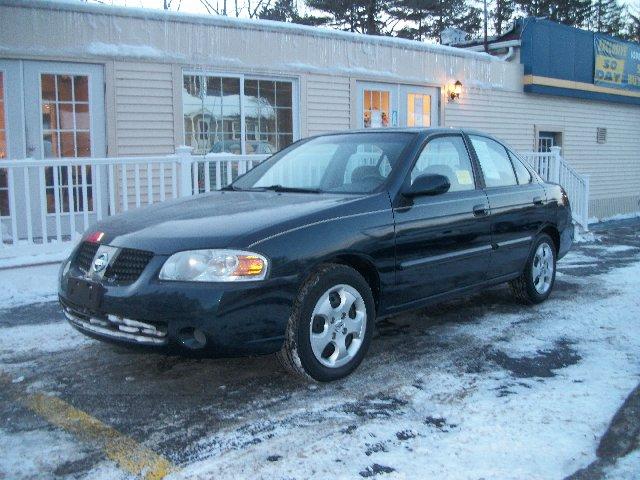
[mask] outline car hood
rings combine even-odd
[[[363,200],[369,196],[346,194],[282,193],[268,191],[258,192],[219,191],[178,200],[174,200],[120,214],[99,223],[92,231],[104,231],[102,242],[110,245],[151,251],[157,254],[171,254],[182,250],[204,248],[244,248],[271,235],[304,225],[360,210],[365,207]]]

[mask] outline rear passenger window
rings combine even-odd
[[[446,176],[449,180],[451,186],[449,192],[469,190],[473,190],[475,187],[471,163],[462,136],[451,136],[437,137],[429,142],[422,151],[411,173],[411,183],[420,175],[437,174]]]
[[[487,187],[496,187],[517,185],[516,177],[512,165],[505,148],[497,142],[489,138],[470,135],[470,139],[478,157],[479,162],[485,178],[485,183]]]
[[[513,152],[509,151],[509,157],[511,158],[516,174],[517,180],[520,185],[532,183],[532,175],[522,162]]]

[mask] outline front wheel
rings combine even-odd
[[[301,288],[294,305],[287,329],[284,345],[278,355],[278,359],[288,371],[307,380],[330,381],[342,378],[351,373],[361,362],[367,351],[371,340],[375,315],[375,306],[370,287],[362,276],[355,270],[347,266],[335,264],[328,264],[322,266],[310,276]]]
[[[526,304],[535,304],[540,303],[547,299],[551,292],[555,281],[556,267],[555,245],[552,239],[546,234],[540,234],[535,240],[533,248],[522,275],[518,278],[510,283],[512,291],[517,300]]]

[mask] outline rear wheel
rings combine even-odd
[[[361,275],[353,269],[344,265],[326,264],[313,273],[301,288],[293,308],[289,322],[283,347],[278,354],[279,360],[288,371],[308,380],[331,381],[347,376],[360,364],[368,349],[371,339],[375,314],[374,302],[370,287]]]
[[[540,234],[536,239],[533,248],[522,275],[518,278],[510,283],[514,296],[521,302],[527,304],[535,304],[540,303],[547,299],[551,292],[555,281],[556,268],[555,247],[553,240],[547,234]]]

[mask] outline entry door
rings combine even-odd
[[[398,90],[397,85],[393,84],[365,82],[359,82],[358,94],[358,128],[374,128],[395,127],[399,126],[398,119]]]
[[[42,159],[57,158],[105,157],[104,84],[103,67],[99,65],[49,62],[13,61],[0,61],[0,70],[3,64],[13,74],[5,87],[5,98],[21,99],[20,104],[5,105],[11,158],[15,159],[26,158]],[[29,199],[26,198],[24,171],[17,171],[12,184],[16,186],[15,204],[9,207],[16,210],[19,218],[25,218],[26,209],[30,208],[32,223],[31,230],[35,238],[65,237],[77,235],[83,228],[83,210],[88,206],[90,222],[95,220],[93,185],[95,175],[90,166],[83,171],[79,166],[45,168],[44,191],[40,191],[41,180],[38,169],[29,169]],[[19,238],[26,238],[27,225],[17,225]],[[41,214],[43,207],[47,211],[43,222]]]
[[[22,100],[21,95],[16,95],[21,85],[21,66],[18,61],[8,60],[0,60],[0,163],[4,160],[25,157],[23,128],[24,118],[22,114]],[[13,229],[18,227],[16,222],[12,222],[11,213],[17,208],[9,192],[9,183],[15,184],[14,175],[0,168],[0,241],[10,241],[13,235]]]
[[[439,92],[437,88],[432,88],[409,86],[400,86],[400,93],[401,102],[400,107],[401,126],[412,127],[430,127],[439,125]]]

